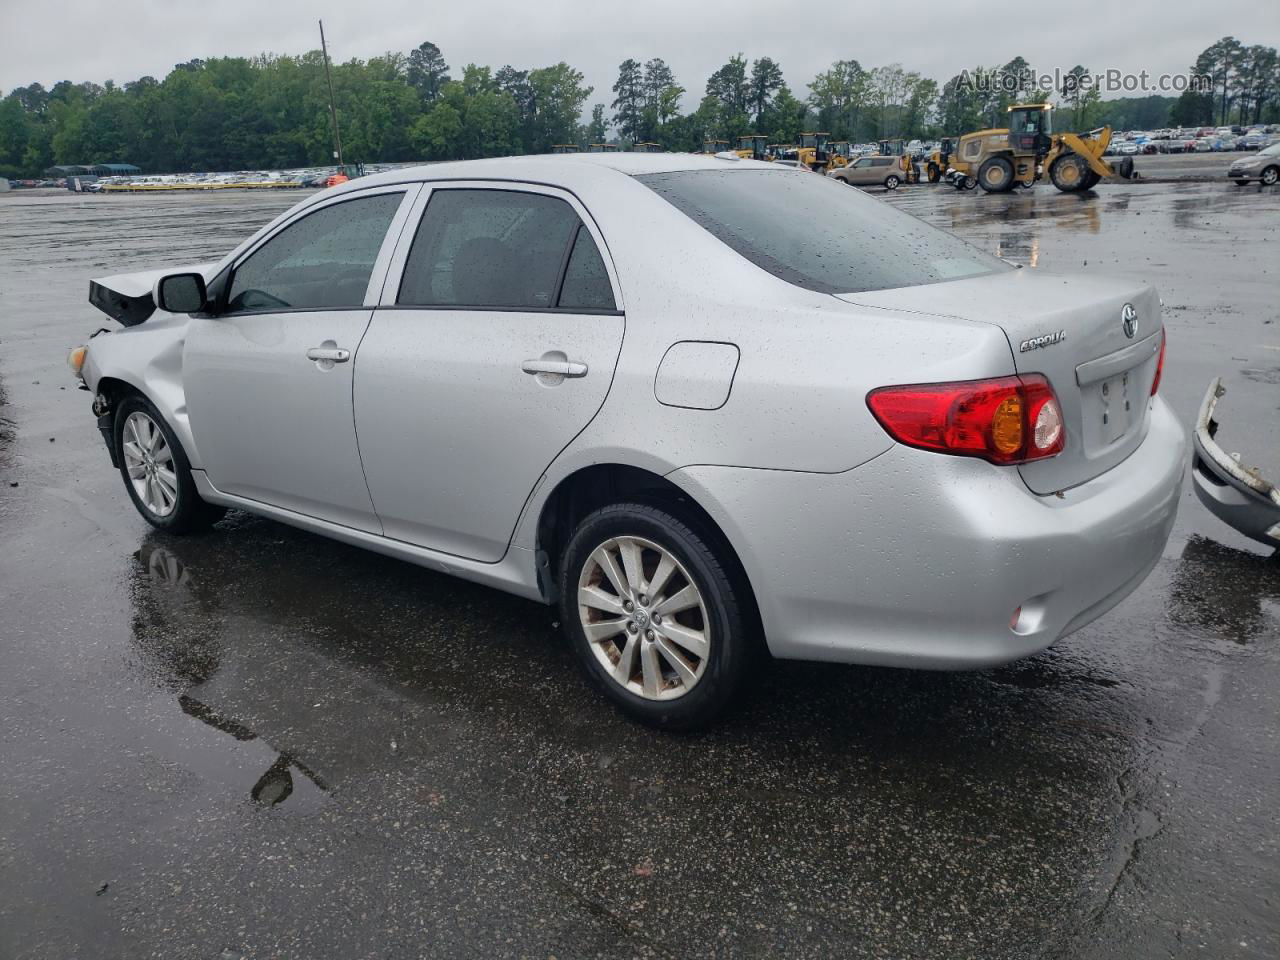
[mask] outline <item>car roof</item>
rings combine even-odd
[[[475,179],[494,179],[544,182],[567,187],[594,182],[619,174],[628,176],[698,170],[778,169],[778,165],[770,162],[680,153],[578,153],[557,155],[529,155],[436,163],[398,169],[355,179],[339,188],[360,189],[387,184],[440,180]]]

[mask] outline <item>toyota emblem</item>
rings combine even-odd
[[[1121,315],[1123,331],[1127,338],[1134,338],[1137,328],[1137,313],[1136,309],[1132,303],[1126,303],[1122,308]]]

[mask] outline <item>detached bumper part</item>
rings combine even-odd
[[[1239,454],[1227,454],[1215,440],[1218,424],[1214,417],[1217,401],[1227,392],[1220,379],[1216,377],[1211,383],[1200,409],[1193,436],[1194,447],[1193,478],[1197,495],[1206,508],[1220,519],[1246,536],[1265,544],[1280,547],[1280,490],[1275,483],[1263,477],[1256,468],[1247,467],[1240,462]]]

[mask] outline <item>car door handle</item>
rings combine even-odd
[[[328,361],[336,363],[347,362],[350,358],[350,351],[346,349],[333,347],[322,347],[309,348],[306,352],[306,358],[315,361]]]
[[[588,369],[587,364],[568,360],[556,360],[538,359],[524,361],[522,365],[523,372],[533,375],[542,374],[558,375],[568,378],[580,378],[586,376]]]

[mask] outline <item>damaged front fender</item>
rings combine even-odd
[[[1218,424],[1214,416],[1217,402],[1227,392],[1220,378],[1215,378],[1211,383],[1200,409],[1193,436],[1194,448],[1193,477],[1196,493],[1203,504],[1220,519],[1246,536],[1274,547],[1280,547],[1280,489],[1255,468],[1242,465],[1239,454],[1227,454],[1215,440]]]

